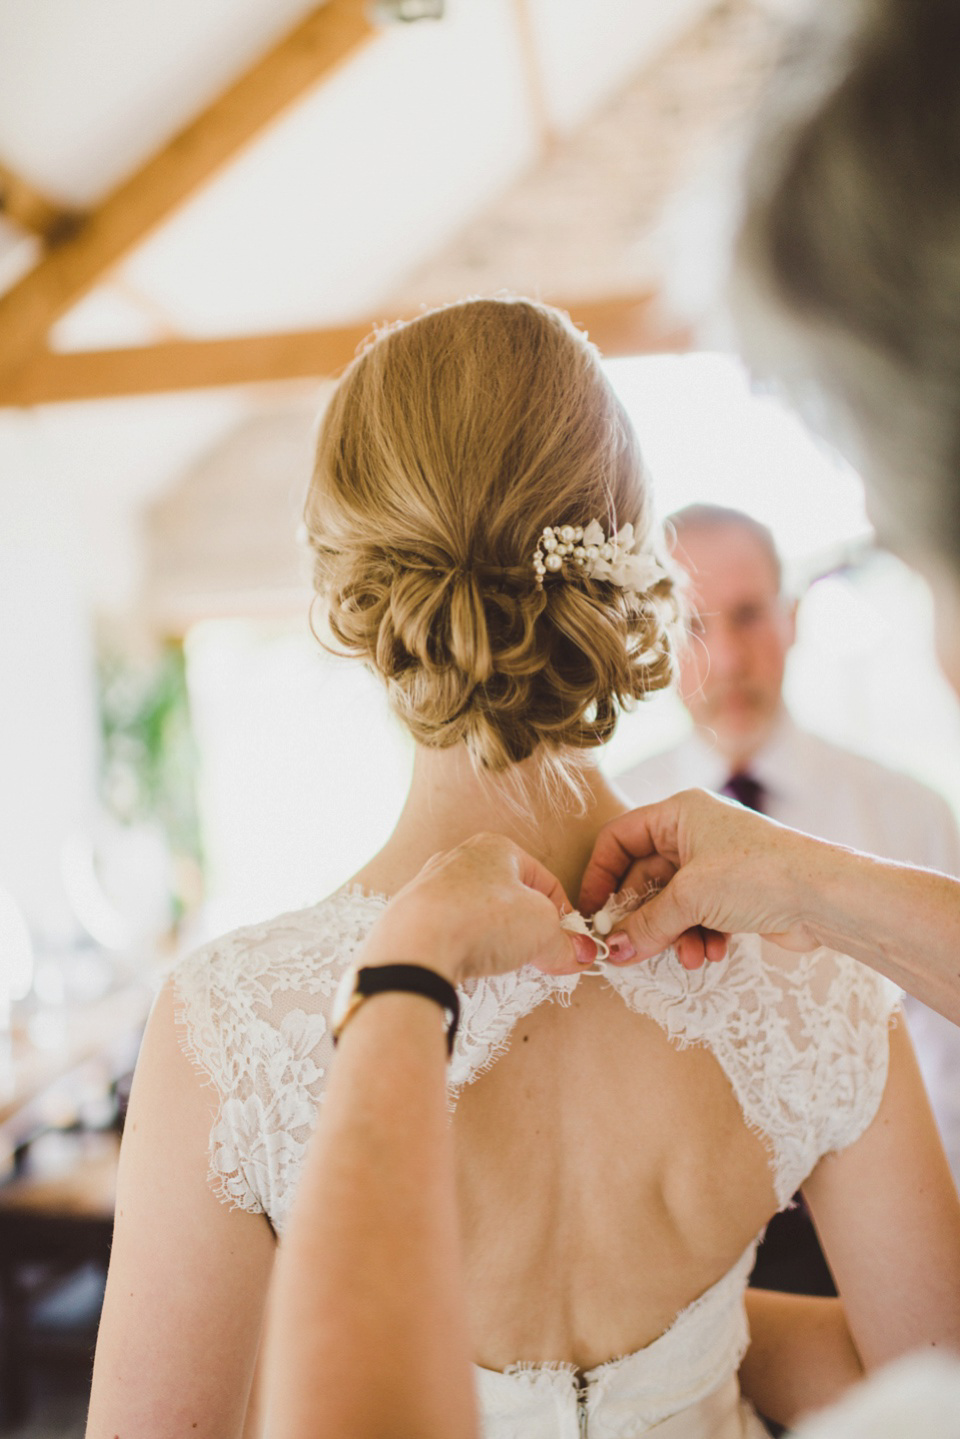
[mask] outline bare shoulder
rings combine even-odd
[[[925,1343],[960,1348],[960,1202],[937,1134],[905,1024],[896,1020],[891,1028],[889,1072],[881,1102],[871,1122],[850,1147],[825,1156],[804,1187],[861,1354],[868,1368]]]
[[[172,986],[168,983],[159,995],[149,1022],[134,1081],[121,1153],[113,1247],[96,1358],[88,1431],[90,1437],[129,1432],[151,1439],[200,1424],[208,1434],[233,1439],[241,1429],[254,1366],[275,1242],[265,1218],[228,1207],[215,1196],[208,1179],[210,1126],[217,1109],[216,1094],[182,1048]]]
[[[175,1121],[181,1149],[186,1156],[191,1150],[205,1154],[211,1126],[217,1111],[217,1095],[207,1076],[190,1059],[179,998],[172,979],[168,979],[156,999],[147,1025],[136,1069],[122,1151],[129,1171],[131,1154],[140,1148],[144,1121],[154,1131],[152,1138],[157,1139],[156,1127],[165,1129]]]
[[[180,1241],[194,1222],[209,1239],[213,1230],[228,1230],[233,1210],[217,1200],[210,1182],[210,1138],[221,1100],[209,1077],[192,1061],[185,1044],[183,1027],[173,986],[169,980],[158,996],[148,1024],[136,1070],[121,1152],[115,1242],[125,1237],[129,1219],[151,1211],[155,1235],[176,1232]],[[269,1228],[262,1220],[247,1233],[270,1236]]]

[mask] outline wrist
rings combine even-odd
[[[339,1053],[365,1043],[374,1044],[380,1057],[399,1049],[408,1049],[437,1056],[445,1069],[449,1057],[445,1026],[437,1021],[437,1005],[419,994],[391,990],[369,997],[343,1027],[338,1043]]]
[[[355,964],[346,971],[341,980],[335,996],[331,1014],[333,1043],[337,1045],[346,1028],[371,1001],[393,993],[407,994],[426,1001],[442,1018],[448,1053],[452,1054],[459,1021],[460,1007],[459,998],[453,985],[444,976],[419,963],[401,960],[379,965]]]
[[[795,929],[814,929],[816,917],[814,911],[823,882],[819,876],[820,856],[816,847],[817,841],[798,832],[790,835],[789,843],[776,855],[777,869],[776,881],[784,898],[785,914],[788,924]]]
[[[419,964],[433,970],[454,985],[461,982],[466,955],[442,917],[434,907],[420,906],[402,898],[387,909],[374,927],[356,955],[355,966],[376,967],[401,961]]]
[[[809,937],[811,947],[842,948],[846,930],[845,901],[853,881],[849,865],[855,864],[858,857],[853,851],[798,832],[789,852],[783,856],[783,880],[793,925]]]

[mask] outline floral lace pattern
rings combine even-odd
[[[885,1086],[888,1054],[887,1023],[898,996],[895,988],[866,967],[830,950],[794,955],[751,936],[734,937],[727,962],[685,971],[670,950],[643,964],[622,968],[602,962],[595,967],[630,1008],[653,1019],[675,1045],[707,1045],[727,1075],[747,1123],[766,1140],[777,1199],[783,1206],[823,1154],[847,1147],[864,1131],[876,1111]],[[328,1018],[337,984],[386,901],[354,890],[339,892],[319,905],[236,931],[199,950],[179,965],[173,975],[189,1054],[217,1090],[221,1107],[211,1135],[210,1180],[220,1198],[236,1207],[267,1214],[279,1233],[284,1227],[333,1054]],[[529,967],[512,974],[472,981],[462,989],[461,1025],[448,1076],[452,1099],[505,1051],[516,1023],[545,1001],[566,1002],[579,982],[596,983],[596,973],[554,977]]]
[[[899,994],[892,985],[847,957],[825,950],[796,956],[750,936],[736,936],[725,963],[687,972],[670,950],[643,964],[622,968],[601,962],[593,970],[558,979],[531,969],[468,983],[461,992],[461,1025],[449,1070],[451,1100],[505,1051],[516,1023],[545,1001],[567,1002],[579,982],[597,983],[597,971],[632,1010],[653,1019],[676,1046],[707,1045],[727,1076],[747,1122],[767,1143],[776,1195],[783,1206],[823,1154],[849,1146],[866,1129],[878,1108],[887,1077],[889,1017]],[[340,892],[318,905],[228,934],[185,959],[172,975],[187,1052],[219,1094],[219,1110],[210,1138],[210,1180],[218,1196],[230,1205],[267,1215],[278,1234],[285,1228],[333,1054],[329,1017],[337,984],[386,902],[356,889]],[[748,1341],[742,1295],[753,1259],[754,1246],[647,1348],[580,1375],[565,1365],[520,1365],[501,1373],[475,1370],[486,1439],[632,1439],[649,1432],[671,1439],[759,1435],[763,1428],[737,1395],[735,1373]]]
[[[679,1048],[693,1043],[708,1046],[729,1079],[747,1124],[764,1138],[769,1148],[775,1192],[783,1208],[823,1155],[846,1148],[863,1133],[878,1108],[885,1087],[889,1054],[887,1023],[900,995],[895,986],[847,956],[825,949],[795,955],[750,935],[732,938],[727,962],[684,971],[670,950],[629,969],[605,966],[606,977],[630,1008],[653,1019]]]
[[[338,982],[384,905],[383,898],[342,891],[322,904],[233,932],[205,946],[176,967],[173,978],[179,1005],[177,1017],[186,1029],[186,1051],[217,1090],[221,1105],[210,1138],[210,1181],[219,1198],[232,1206],[267,1215],[278,1234],[285,1226],[334,1051],[328,1020]]]

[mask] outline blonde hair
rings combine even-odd
[[[599,519],[608,533],[631,521],[653,550],[658,543],[637,436],[600,367],[596,351],[560,312],[526,300],[475,300],[444,307],[380,333],[345,372],[323,420],[306,512],[316,589],[326,604],[331,632],[346,653],[362,658],[384,679],[391,703],[418,743],[439,748],[465,742],[477,766],[497,773],[537,752],[570,777],[570,754],[600,745],[611,736],[621,707],[668,685],[673,675],[672,627],[678,606],[669,576],[642,595],[579,576],[536,583],[532,556],[544,527]]]

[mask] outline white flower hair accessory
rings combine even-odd
[[[589,578],[606,581],[630,591],[644,592],[666,576],[666,572],[644,546],[642,538],[635,535],[633,525],[629,523],[607,537],[599,522],[593,518],[586,527],[566,525],[544,528],[533,557],[533,567],[537,584],[542,587],[546,573],[564,575],[565,562],[569,560],[578,571]]]

